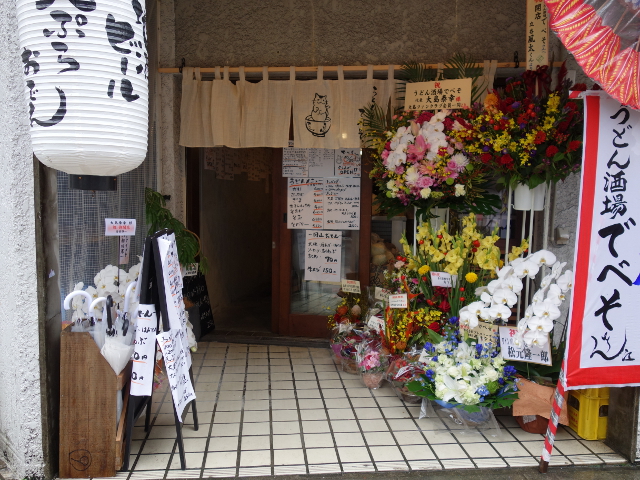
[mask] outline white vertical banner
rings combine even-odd
[[[640,126],[640,112],[625,106],[605,95],[593,94],[585,97],[584,156],[582,174],[578,229],[575,256],[575,278],[570,317],[566,364],[567,384],[569,389],[583,387],[640,385],[640,322],[636,319],[640,308],[640,257],[638,249],[638,236],[640,232]]]

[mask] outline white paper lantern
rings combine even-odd
[[[53,168],[72,174],[114,176],[134,169],[145,159],[147,148],[148,116],[148,60],[146,44],[146,14],[143,0],[17,0],[17,12],[20,43],[31,128],[31,138],[34,153],[41,162]]]

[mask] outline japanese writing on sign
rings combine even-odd
[[[119,239],[119,264],[126,264],[129,262],[130,244],[131,236],[127,235],[122,235]]]
[[[361,150],[353,148],[332,149],[314,148],[296,148],[291,147],[283,149],[283,164],[282,177],[309,177],[316,178],[339,177],[361,177]]]
[[[471,329],[468,325],[460,325],[460,331],[466,331],[469,338],[476,339],[477,343],[485,345],[490,343],[494,345],[498,345],[498,325],[496,325],[480,321],[477,326]]]
[[[405,105],[405,110],[419,111],[424,110],[459,109],[471,105],[471,100],[472,78],[464,78],[466,79],[446,80],[442,80],[431,82],[408,83],[406,88]]]
[[[105,236],[131,236],[135,235],[136,227],[136,219],[127,219],[105,218]]]
[[[157,329],[158,322],[157,318],[155,305],[151,304],[140,304],[138,308],[134,344],[134,351],[132,359],[132,366],[130,394],[140,396],[148,396],[152,394],[153,379],[155,359],[155,349]]]
[[[513,340],[517,333],[517,329],[515,328],[501,326],[499,329],[501,352],[504,359],[532,363],[547,365],[552,365],[551,350],[550,341],[544,346],[527,346],[524,342],[519,346],[515,345]]]
[[[537,66],[548,65],[548,47],[549,31],[547,11],[544,0],[527,0],[527,13],[526,17],[527,33],[526,58],[527,70],[536,70]]]
[[[161,333],[157,335],[157,340],[161,348],[174,404],[179,419],[182,421],[181,417],[184,409],[187,404],[196,398],[189,374],[190,362],[190,357],[189,350],[183,344],[178,330],[173,330]]]
[[[601,100],[600,137],[598,147],[598,165],[596,177],[593,219],[591,263],[591,276],[595,280],[589,284],[587,295],[592,301],[587,303],[584,316],[581,366],[586,367],[640,363],[640,350],[636,341],[640,332],[636,322],[640,293],[640,259],[637,241],[639,231],[636,219],[640,220],[640,208],[637,192],[640,187],[640,166],[638,148],[640,113],[613,101]]]
[[[305,281],[339,282],[341,277],[342,247],[342,232],[338,231],[321,231],[307,230],[306,235],[305,258]]]

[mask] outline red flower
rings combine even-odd
[[[505,154],[500,157],[499,162],[502,165],[509,167],[513,164],[514,161],[512,157],[508,154]]]
[[[534,140],[535,145],[536,144],[540,144],[546,140],[546,133],[543,131],[538,131]]]
[[[569,125],[569,121],[565,120],[558,124],[558,132],[563,133],[568,129]]]
[[[566,107],[567,108],[572,111],[575,111],[577,109],[577,105],[573,102],[569,101],[571,102],[567,102]]]
[[[547,148],[545,153],[546,157],[550,158],[554,156],[559,151],[557,147],[553,145],[552,145],[548,147]]]
[[[568,147],[567,148],[567,152],[570,152],[579,149],[581,146],[582,142],[578,140],[575,140],[570,142]]]
[[[446,130],[451,130],[453,126],[453,120],[450,118],[448,117],[443,120],[443,123]]]
[[[446,313],[447,312],[451,309],[449,302],[446,300],[442,300],[438,306],[439,309]]]
[[[482,162],[486,164],[490,162],[493,158],[493,155],[489,153],[483,153],[480,158]]]
[[[429,329],[435,331],[433,332],[439,333],[441,328],[440,324],[437,322],[432,322],[428,327]]]
[[[422,124],[431,120],[431,119],[434,115],[434,113],[426,111],[420,114],[416,120],[417,123]]]

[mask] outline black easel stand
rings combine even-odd
[[[169,331],[169,319],[167,311],[167,304],[165,295],[162,262],[157,239],[162,236],[172,234],[173,230],[163,229],[145,239],[143,263],[141,270],[141,281],[140,304],[154,304],[159,319],[161,313],[163,331]],[[146,407],[145,426],[145,432],[149,431],[151,418],[152,396],[142,396],[130,395],[126,415],[125,448],[122,471],[129,471],[130,452],[133,429],[136,422]],[[186,460],[182,432],[183,423],[179,417],[172,399],[177,439],[179,451],[181,469],[186,470]],[[194,425],[194,431],[199,429],[196,403],[195,399],[184,408],[182,419],[186,417],[190,406],[192,406]],[[156,341],[155,345],[154,362],[159,347]],[[189,373],[193,385],[193,373],[191,367]],[[160,321],[158,320],[158,333],[159,331]]]

